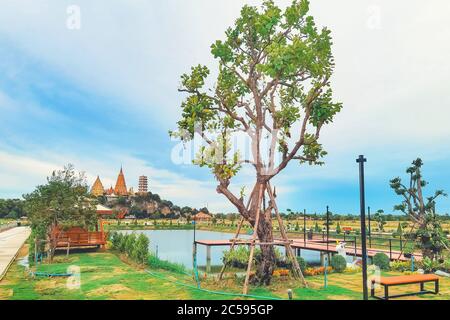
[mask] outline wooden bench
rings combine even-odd
[[[439,294],[439,277],[433,274],[417,274],[413,275],[400,276],[388,277],[381,277],[377,279],[372,280],[371,292],[371,296],[378,299],[385,300],[392,298],[430,293],[435,294]],[[420,292],[402,294],[389,296],[389,288],[393,286],[408,285],[411,284],[420,284]],[[378,284],[384,287],[384,297],[379,297],[375,295],[375,285]],[[429,282],[434,282],[435,286],[434,291],[425,290],[424,284]]]

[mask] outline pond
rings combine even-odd
[[[191,269],[193,265],[193,247],[194,235],[193,230],[134,230],[136,234],[143,233],[150,239],[150,250],[158,255],[160,259],[166,260],[184,265],[186,268]],[[228,240],[233,238],[234,234],[220,232],[196,230],[196,240]],[[215,266],[222,265],[223,250],[229,250],[229,246],[222,246],[214,247],[211,247],[211,265]],[[307,262],[314,263],[320,263],[320,253],[314,251],[302,250],[301,255]],[[197,261],[199,267],[206,266],[206,247],[198,244]],[[284,253],[284,248],[279,247],[279,250]],[[134,231],[121,231],[128,234]],[[242,239],[250,236],[242,235]]]

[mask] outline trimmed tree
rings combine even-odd
[[[413,228],[418,228],[412,234],[422,252],[423,256],[433,260],[439,256],[444,248],[448,250],[449,246],[448,240],[442,229],[441,224],[436,215],[435,207],[437,198],[448,195],[442,190],[438,190],[431,196],[425,198],[423,194],[423,189],[428,183],[423,179],[421,171],[423,161],[418,157],[406,171],[409,176],[409,181],[406,186],[399,177],[395,178],[390,181],[390,185],[397,195],[402,196],[403,200],[401,204],[395,206],[394,209],[403,212],[410,218],[413,223]]]
[[[374,221],[376,221],[378,228],[379,232],[384,232],[384,225],[386,225],[386,220],[384,216],[384,212],[382,209],[378,209],[373,218]]]
[[[317,27],[312,16],[308,15],[309,0],[295,1],[284,10],[276,6],[273,1],[265,1],[261,8],[245,5],[233,27],[227,28],[225,41],[218,40],[211,47],[211,53],[218,62],[218,74],[213,87],[208,88],[206,84],[210,71],[206,66],[199,65],[191,68],[191,73],[182,75],[180,91],[188,95],[181,104],[182,118],[178,123],[178,130],[169,133],[185,142],[192,140],[198,134],[203,144],[198,150],[194,164],[210,168],[218,183],[217,192],[225,196],[236,208],[241,216],[253,226],[257,225],[257,236],[262,243],[273,242],[272,221],[272,211],[277,209],[275,201],[276,193],[270,185],[271,180],[285,169],[290,161],[295,160],[300,164],[323,165],[321,158],[327,155],[318,141],[323,126],[329,124],[342,107],[340,103],[333,102],[330,81],[334,67],[334,61],[331,49],[332,42],[329,29]],[[261,245],[261,258],[253,283],[268,284],[275,266],[274,249],[272,245]],[[244,164],[254,168],[255,179],[251,194],[232,190],[230,184]],[[238,148],[232,149],[231,140],[242,138],[249,142],[250,156],[243,156]],[[270,199],[267,205],[264,199]]]

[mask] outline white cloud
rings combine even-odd
[[[101,160],[64,153],[57,154],[35,151],[32,156],[24,154],[0,151],[0,182],[0,195],[16,191],[12,196],[20,197],[22,193],[31,192],[34,186],[45,183],[45,179],[54,170],[62,169],[68,162],[74,164],[76,169],[85,172],[89,184],[93,183],[97,175],[99,175],[105,187],[114,186],[120,167],[113,164],[122,163],[124,172],[126,178],[127,186],[137,188],[138,177],[143,174],[149,176],[149,191],[157,193],[163,198],[181,206],[203,207],[207,206],[212,212],[225,211],[223,212],[233,211],[233,209],[222,196],[216,193],[214,182],[210,180],[203,181],[186,177],[164,169],[155,168],[136,158],[115,156],[114,152]]]
[[[442,150],[442,142],[450,142],[450,128],[447,124],[450,114],[448,88],[450,81],[450,65],[447,60],[450,49],[450,1],[396,1],[380,0],[316,1],[312,0],[311,11],[319,25],[327,25],[332,31],[337,69],[332,83],[337,99],[344,103],[344,108],[333,124],[323,129],[323,143],[330,154],[325,168],[303,169],[297,172],[300,179],[341,180],[353,179],[354,158],[359,152],[390,160],[396,159],[408,163],[419,152],[429,158],[448,158],[448,150]],[[165,130],[174,126],[181,96],[176,92],[181,74],[197,63],[214,64],[209,52],[210,43],[223,36],[224,30],[233,23],[244,3],[256,4],[262,1],[211,0],[127,1],[76,1],[81,9],[82,22],[80,31],[71,31],[66,28],[66,7],[74,1],[21,0],[2,1],[0,13],[0,39],[7,39],[32,58],[32,62],[67,77],[83,88],[122,102],[130,108],[130,112],[142,114],[142,118]],[[9,163],[0,172],[5,184],[21,190],[37,183],[49,173],[48,168],[74,162],[79,169],[86,169],[92,178],[100,173],[106,185],[112,184],[121,161],[129,179],[136,181],[138,175],[148,172],[156,192],[173,201],[194,206],[210,205],[218,210],[228,210],[225,201],[215,193],[214,181],[205,182],[148,165],[137,158],[107,155],[105,159],[81,157],[62,152],[58,154],[39,151],[23,142],[17,146],[33,150],[24,155],[1,153],[3,161]],[[14,104],[0,89],[0,109],[15,110],[27,107],[38,115],[42,110],[39,105]],[[291,170],[282,173],[278,183],[287,192],[296,188]],[[373,6],[378,6],[380,15],[380,28],[371,29],[367,25]],[[17,69],[7,69],[9,77],[16,77],[22,70],[19,65]],[[245,174],[235,184],[239,186],[251,178],[251,174]],[[385,168],[378,164],[376,174],[381,174]],[[0,65],[3,69],[9,60],[5,59]],[[291,1],[276,1],[283,5]],[[42,112],[42,117],[52,116]]]

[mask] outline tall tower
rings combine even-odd
[[[148,177],[143,175],[139,177],[138,193],[147,193],[148,191]]]
[[[105,192],[104,188],[100,179],[98,175],[91,189],[91,194],[97,197],[100,196],[102,196]]]
[[[117,180],[114,190],[114,193],[119,196],[127,196],[128,194],[125,179],[123,172],[122,167],[121,167]]]

